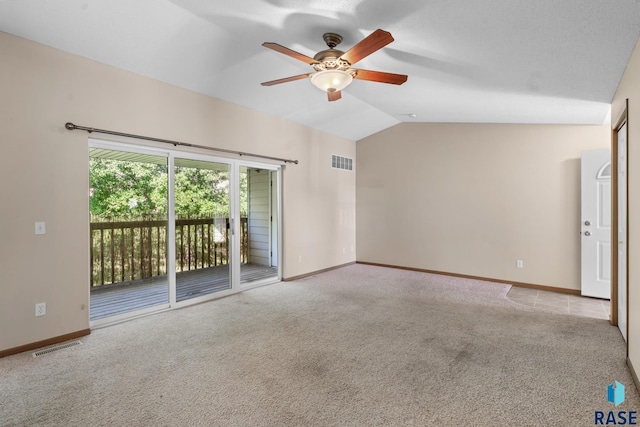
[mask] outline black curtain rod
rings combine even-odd
[[[285,163],[299,164],[298,160],[294,160],[249,153],[242,152],[231,150],[199,145],[151,137],[137,135],[88,127],[76,125],[70,122],[67,122],[64,127],[69,130],[82,130],[91,133],[99,133],[119,136],[170,144],[176,146],[190,147],[234,154],[241,156],[247,156],[284,162]]]

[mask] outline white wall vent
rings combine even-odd
[[[353,159],[341,156],[336,155],[332,155],[332,168],[348,170],[353,170]]]

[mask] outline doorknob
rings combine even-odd
[[[585,233],[584,233],[587,237],[591,235],[590,231],[585,231]]]
[[[588,220],[584,222],[585,226],[590,226],[591,224],[592,223]]]

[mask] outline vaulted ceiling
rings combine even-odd
[[[640,2],[636,0],[321,0],[249,0],[227,1],[195,0],[0,0],[0,30],[115,66],[353,140],[360,139],[401,122],[542,123],[577,124],[601,124],[609,122],[610,103],[640,32]],[[391,32],[395,41],[356,64],[360,68],[409,75],[408,81],[400,86],[356,80],[343,91],[341,99],[332,103],[306,79],[268,87],[260,86],[262,82],[314,71],[309,65],[260,46],[264,42],[274,42],[311,57],[327,48],[321,36],[332,31],[344,37],[340,49],[345,51],[379,28]]]

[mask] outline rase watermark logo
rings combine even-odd
[[[624,385],[616,381],[612,384],[608,385],[607,392],[607,400],[611,403],[615,405],[617,408],[620,404],[624,402],[625,394],[625,389]]]
[[[638,425],[637,420],[637,411],[594,411],[594,425]],[[607,390],[607,400],[609,402],[617,407],[625,401],[625,389],[624,385],[617,381],[612,384],[608,385]]]

